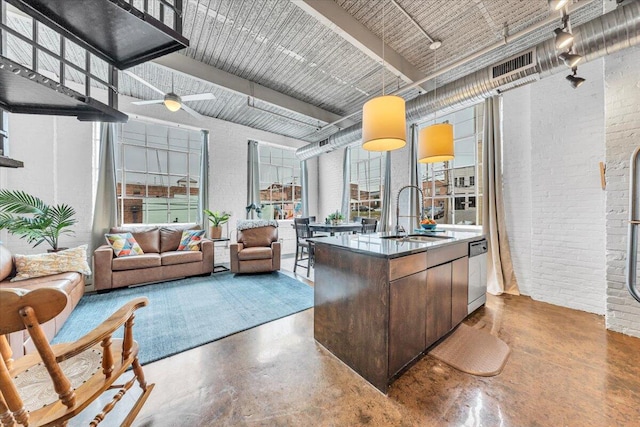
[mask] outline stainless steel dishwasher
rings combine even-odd
[[[486,303],[487,281],[487,254],[488,248],[486,239],[469,243],[469,257],[468,280],[468,315]]]

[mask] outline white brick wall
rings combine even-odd
[[[579,74],[588,81],[578,89],[573,89],[565,80],[566,73],[560,73],[529,86],[505,94],[504,122],[506,151],[504,159],[506,196],[510,238],[513,247],[518,277],[523,277],[523,292],[540,301],[600,314],[605,313],[605,254],[604,193],[600,187],[598,162],[604,160],[604,97],[602,59],[580,66]],[[527,159],[527,138],[518,139],[519,134],[530,131],[530,159]],[[531,234],[526,235],[530,216]]]
[[[505,167],[503,171],[505,215],[507,219],[508,235],[510,239],[512,260],[520,291],[524,295],[532,295],[531,271],[532,202],[531,137],[531,84],[516,90],[505,93],[503,97],[503,109],[505,113],[504,130],[504,146],[503,155]]]
[[[640,336],[640,304],[631,297],[625,287],[625,279],[628,211],[629,158],[634,150],[640,144],[640,73],[640,48],[636,46],[607,57],[605,64],[606,151],[607,179],[606,202],[606,229],[607,233],[606,246],[607,271],[606,320],[607,328],[634,336]]]

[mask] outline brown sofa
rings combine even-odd
[[[238,221],[237,242],[230,245],[230,269],[232,273],[251,273],[276,271],[280,269],[281,255],[281,245],[278,239],[278,234],[277,223],[274,221],[263,221],[257,220],[253,222],[248,220]]]
[[[143,251],[143,255],[116,258],[111,247],[107,245],[102,246],[94,251],[94,289],[98,292],[138,284],[157,282],[191,276],[209,274],[213,271],[214,257],[214,250],[213,241],[206,239],[202,240],[199,251],[177,251],[183,230],[198,228],[193,226],[157,227],[131,227],[112,228],[109,233],[118,233],[131,232]]]
[[[0,244],[0,288],[18,288],[32,290],[43,287],[54,287],[63,290],[68,296],[67,306],[57,317],[41,325],[49,342],[61,328],[85,292],[85,283],[84,276],[77,272],[70,272],[11,282],[9,280],[15,276],[15,266],[13,257],[8,249]],[[28,333],[24,330],[7,335],[13,354],[14,359],[36,350]],[[0,300],[0,313],[2,304]]]

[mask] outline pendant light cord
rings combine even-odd
[[[382,34],[382,96],[386,95],[385,94],[385,4],[386,0],[383,0],[382,15],[382,23],[383,27]]]

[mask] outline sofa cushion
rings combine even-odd
[[[273,256],[272,249],[269,247],[250,247],[242,250],[238,252],[238,259],[242,261],[252,260],[267,259],[271,259]]]
[[[125,233],[105,234],[106,240],[113,250],[116,257],[129,257],[145,254],[131,233]]]
[[[87,262],[87,244],[78,247],[57,252],[31,255],[24,255],[16,254],[14,258],[17,272],[15,277],[11,279],[12,282],[25,280],[27,279],[67,272],[76,272],[89,275],[91,271]]]
[[[199,251],[202,238],[205,232],[204,230],[184,230],[182,234],[180,244],[177,250],[180,251]]]
[[[160,254],[154,253],[146,254],[130,257],[114,258],[112,261],[112,270],[115,271],[131,270],[143,268],[156,267],[161,266],[161,261]]]
[[[10,276],[13,268],[13,264],[12,255],[8,249],[2,245],[0,245],[0,281],[1,281]]]
[[[161,253],[161,265],[173,265],[194,262],[201,262],[203,259],[203,255],[201,251],[172,251],[168,252]]]
[[[189,225],[181,224],[183,225],[164,227],[159,230],[160,236],[160,252],[176,251],[179,247],[183,230],[195,230],[201,228],[197,225]]]
[[[109,233],[117,234],[130,232],[141,248],[144,253],[160,253],[160,230],[156,227],[112,227]]]
[[[243,243],[245,247],[269,247],[273,241],[277,241],[278,237],[278,229],[274,227],[268,226],[267,227],[253,228],[238,231],[238,242]]]

